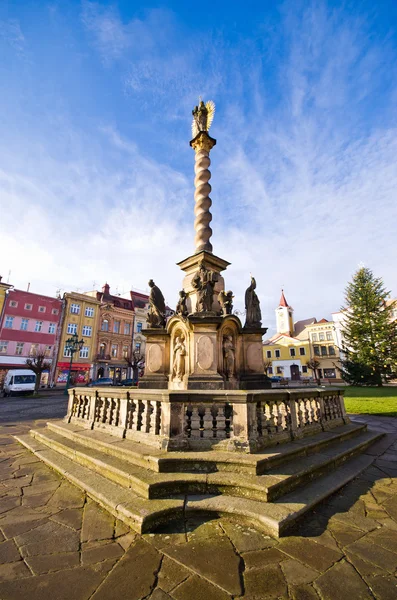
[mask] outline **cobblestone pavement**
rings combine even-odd
[[[111,516],[13,440],[12,435],[45,425],[47,418],[58,418],[66,413],[66,399],[57,396],[33,400],[16,398],[0,400],[0,600],[7,600],[98,600],[139,599],[162,600],[220,600],[233,598],[258,599],[272,598],[302,600],[362,600],[367,599],[396,600],[397,593],[397,419],[371,418],[371,426],[379,428],[386,433],[387,444],[383,439],[384,454],[358,478],[324,503],[293,532],[282,540],[274,540],[248,526],[239,525],[226,518],[205,523],[194,519],[172,524],[158,533],[140,536],[132,532],[122,523]]]

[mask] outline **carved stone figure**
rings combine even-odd
[[[192,280],[192,287],[196,290],[198,299],[197,304],[197,312],[211,312],[213,303],[214,287],[219,275],[206,268],[201,261],[199,270]]]
[[[164,297],[161,291],[155,284],[152,278],[148,283],[150,288],[149,301],[149,310],[147,318],[148,323],[149,327],[156,328],[164,328],[166,323],[166,318],[165,313],[166,311]]]
[[[184,342],[184,338],[182,335],[176,337],[175,342],[173,354],[173,360],[172,377],[174,380],[181,381],[185,373],[185,364],[186,348]]]
[[[251,276],[251,284],[247,289],[245,295],[245,300],[246,318],[245,327],[250,328],[260,328],[262,324],[261,319],[260,301],[255,291],[256,285],[255,278]]]
[[[182,317],[186,317],[188,315],[188,311],[186,303],[187,299],[187,295],[184,289],[179,292],[179,299],[176,308],[176,314]]]
[[[225,335],[223,338],[223,346],[224,368],[224,372],[226,376],[229,380],[234,377],[235,369],[235,348],[233,342],[233,335]]]
[[[205,103],[200,99],[199,105],[194,108],[192,112],[193,117],[192,128],[192,135],[194,139],[197,136],[199,132],[205,131],[207,132],[209,130],[212,123],[215,111],[215,103],[212,101],[208,101]]]
[[[233,306],[233,300],[234,296],[232,292],[230,290],[226,292],[223,290],[218,294],[218,300],[220,304],[222,312],[223,317],[224,316],[232,314]]]

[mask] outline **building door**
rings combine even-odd
[[[300,376],[299,367],[298,365],[292,365],[290,366],[291,380],[295,381],[300,380]]]

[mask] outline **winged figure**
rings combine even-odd
[[[215,112],[215,103],[211,100],[205,103],[200,99],[199,105],[194,108],[192,112],[193,117],[192,126],[192,135],[193,139],[202,131],[207,131],[209,130],[213,120]]]

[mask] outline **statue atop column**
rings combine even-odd
[[[199,270],[193,278],[191,283],[197,294],[197,301],[196,312],[211,312],[213,303],[214,289],[215,284],[218,278],[218,274],[206,268],[202,261],[200,264]]]
[[[176,314],[184,318],[188,315],[188,311],[186,302],[187,300],[187,295],[184,289],[179,292],[179,299],[176,308]]]
[[[218,300],[220,304],[223,316],[230,315],[232,314],[233,306],[233,292],[229,290],[229,291],[225,292],[224,290],[221,290],[218,295]]]
[[[245,301],[246,317],[245,328],[261,328],[262,324],[261,319],[262,319],[259,299],[255,291],[256,287],[256,282],[255,278],[251,276],[251,284],[247,289],[245,293]]]
[[[215,103],[212,101],[208,101],[205,103],[200,99],[199,105],[194,108],[192,112],[193,117],[192,128],[192,137],[195,138],[199,133],[203,131],[208,132],[211,126],[215,112]]]
[[[149,327],[154,328],[164,328],[166,323],[166,310],[164,297],[160,289],[157,287],[151,278],[148,284],[150,288],[149,301],[149,310],[147,318],[148,323]]]

